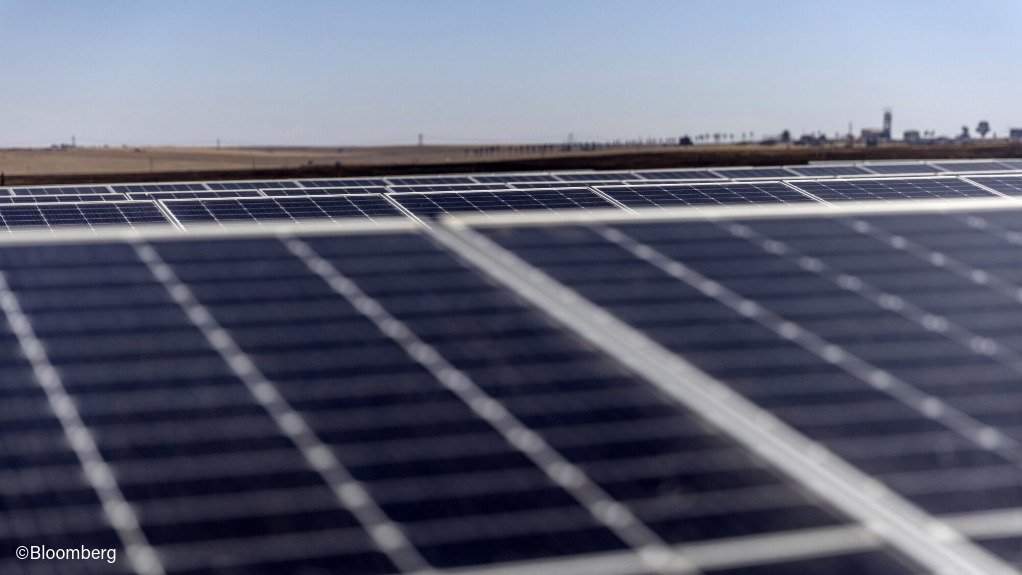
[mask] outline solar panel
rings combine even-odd
[[[764,204],[814,201],[811,198],[779,182],[759,183],[695,184],[630,185],[624,186],[598,186],[598,190],[624,205],[635,208],[748,204]]]
[[[640,179],[634,172],[617,172],[595,171],[593,172],[561,173],[557,173],[551,174],[560,181],[584,183],[589,182],[618,182],[626,180],[633,180]]]
[[[272,197],[303,196],[332,195],[373,194],[380,194],[387,193],[391,190],[387,187],[377,186],[351,186],[349,187],[296,188],[287,188],[267,189],[261,190],[264,195]]]
[[[473,184],[442,184],[420,185],[393,185],[389,187],[389,191],[394,192],[426,192],[449,191],[495,190],[505,190],[510,189],[509,186],[502,183],[477,183]],[[551,187],[548,183],[542,187]]]
[[[450,175],[448,176],[389,176],[386,179],[388,185],[431,185],[472,184],[477,183],[471,176],[463,175]]]
[[[238,190],[171,191],[161,192],[134,192],[126,195],[133,200],[153,200],[176,199],[229,198],[264,197],[260,191],[255,189],[245,190],[238,189]]]
[[[455,575],[817,575],[953,573],[957,575],[1017,575],[1022,555],[1022,336],[1022,205],[972,183],[1017,196],[1022,175],[641,184],[533,188],[537,182],[475,184],[527,189],[474,190],[424,177],[457,191],[327,195],[331,186],[267,187],[276,196],[80,202],[90,194],[0,195],[0,281],[0,545],[117,549],[118,563],[25,561],[0,553],[0,574],[133,572],[137,575],[380,573]],[[155,184],[180,190],[130,191],[132,197],[252,193],[223,181],[219,190],[199,183]],[[371,226],[410,212],[423,218],[462,213],[460,220]],[[976,201],[854,204],[840,199],[984,198]],[[700,207],[641,215],[608,207]],[[97,228],[88,233],[24,234],[73,226]]]
[[[488,237],[748,398],[929,513],[958,522],[981,539],[1001,540],[1007,536],[977,527],[1021,503],[1022,463],[1013,453],[1018,436],[1015,409],[1019,365],[1005,355],[1022,350],[1008,332],[1014,333],[1018,289],[1008,278],[1018,278],[1019,247],[994,236],[977,221],[986,221],[987,213],[956,217],[938,214],[835,218],[753,219],[729,223],[678,222],[607,227],[525,227],[487,231]],[[1017,213],[989,212],[1021,229]],[[1015,559],[1005,544],[1003,556]],[[993,278],[1008,282],[996,287]]]
[[[33,187],[11,188],[12,195],[19,196],[69,195],[96,194],[108,194],[112,192],[110,186],[45,186],[43,187]]]
[[[447,214],[468,213],[491,213],[513,211],[544,211],[563,212],[575,210],[614,209],[614,205],[590,190],[582,188],[556,188],[492,192],[482,191],[421,193],[396,193],[389,196],[416,216],[432,218]]]
[[[0,196],[0,203],[67,203],[84,202],[107,201],[124,201],[128,199],[124,194],[110,193],[100,193],[96,194],[62,194],[31,196]]]
[[[556,183],[560,181],[552,175],[548,174],[513,174],[472,175],[473,179],[480,183]]]
[[[942,170],[950,172],[987,172],[1008,171],[1010,168],[997,162],[990,161],[988,162],[929,162],[934,166]]]
[[[49,229],[70,226],[91,227],[120,226],[132,228],[141,225],[156,225],[169,223],[166,218],[153,202],[102,202],[98,203],[14,205],[0,204],[0,226],[10,232],[26,228]]]
[[[353,187],[357,188],[372,187],[382,187],[388,184],[383,178],[361,179],[352,178],[350,179],[334,179],[312,180],[299,180],[296,182],[299,186],[309,188],[342,188]]]
[[[353,195],[349,196],[329,196],[250,199],[168,200],[163,204],[183,226],[207,224],[224,224],[232,222],[250,222],[265,223],[283,221],[300,222],[304,220],[328,219],[332,220],[361,219],[372,221],[389,217],[403,217],[402,213],[380,195]]]
[[[224,182],[206,182],[206,186],[212,190],[224,191],[235,190],[251,190],[281,188],[292,188],[296,186],[296,182],[284,180],[270,180],[266,181],[246,181]]]
[[[845,165],[812,165],[808,166],[787,166],[788,169],[800,175],[812,177],[841,176],[867,175],[871,173],[861,167]]]
[[[115,192],[122,193],[167,192],[186,192],[190,191],[197,192],[208,191],[208,189],[204,184],[196,182],[184,183],[139,184],[123,185],[114,185],[109,187]]]
[[[505,565],[521,574],[582,560],[622,562],[647,572],[650,550],[681,565],[694,565],[670,545],[706,550],[707,573],[752,573],[772,567],[795,575],[855,567],[896,575],[910,574],[909,566],[867,543],[791,555],[784,550],[730,558],[726,550],[775,536],[804,539],[852,528],[844,519],[771,472],[682,406],[667,401],[641,380],[575,338],[422,236],[395,234],[277,239],[229,239],[0,247],[5,308],[18,337],[3,329],[4,398],[32,411],[33,418],[6,418],[4,455],[12,459],[52,443],[51,458],[20,464],[35,480],[8,482],[17,497],[5,500],[5,514],[19,530],[0,532],[10,545],[118,546],[104,513],[62,436],[61,422],[80,421],[74,432],[87,439],[130,517],[117,528],[141,535],[153,563],[168,573],[228,570],[250,573],[387,573]],[[51,388],[74,402],[53,414],[18,347],[32,340],[45,350],[34,361],[56,371]],[[4,556],[5,572],[19,564]]]
[[[1003,160],[998,162],[1000,164],[1012,170],[1022,170],[1022,160]]]
[[[898,164],[881,163],[877,164],[870,164],[861,166],[868,170],[879,174],[894,175],[933,174],[942,171],[935,167],[924,163],[914,163]]]
[[[981,185],[1001,193],[1013,196],[1022,196],[1022,175],[1004,175],[1002,176],[979,176],[971,178],[971,180]]]
[[[791,184],[824,201],[855,201],[939,198],[988,197],[992,194],[964,180],[950,177],[938,178],[898,179],[865,179],[802,181],[792,181]]]
[[[783,179],[799,175],[783,167],[763,167],[761,168],[712,169],[712,171],[722,177],[732,179]]]
[[[634,172],[640,179],[651,180],[709,180],[722,179],[720,176],[708,170],[679,170],[677,171],[638,171]]]

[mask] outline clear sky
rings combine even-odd
[[[37,146],[78,138],[79,144],[151,144],[212,145],[219,136],[225,144],[337,145],[414,143],[419,132],[429,143],[562,141],[572,132],[577,140],[675,136],[717,131],[769,133],[823,130],[827,134],[880,125],[883,106],[893,107],[895,134],[907,128],[932,129],[951,135],[986,118],[997,133],[1022,124],[1022,75],[1018,70],[1022,4],[1019,0],[617,0],[439,0],[289,1],[178,0],[163,2],[107,0],[0,0],[0,146]]]

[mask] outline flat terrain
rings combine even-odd
[[[898,143],[873,148],[836,146],[814,147],[757,144],[677,147],[620,147],[595,151],[565,150],[560,146],[413,146],[322,148],[177,148],[173,147],[131,148],[18,149],[0,150],[0,169],[7,185],[54,183],[264,178],[325,177],[420,173],[574,169],[644,169],[682,167],[794,164],[830,160],[1022,157],[1022,144],[1003,141],[909,147]]]

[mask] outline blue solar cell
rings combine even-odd
[[[589,182],[617,182],[640,179],[634,172],[608,172],[594,171],[592,172],[564,173],[557,173],[553,174],[558,180],[566,182],[576,182],[580,183]]]
[[[889,164],[885,163],[883,164],[874,164],[864,165],[863,167],[868,170],[879,174],[898,175],[906,175],[919,174],[919,175],[939,173],[941,170],[930,165],[923,163]]]
[[[12,195],[18,196],[67,195],[98,194],[108,194],[113,192],[109,186],[47,186],[45,187],[34,187],[12,188]]]
[[[511,189],[509,186],[501,183],[477,183],[473,184],[441,184],[419,185],[394,185],[389,187],[389,191],[398,193],[411,192],[468,191],[493,190],[506,190]],[[548,184],[543,187],[550,187]]]
[[[271,197],[278,197],[332,195],[376,194],[384,194],[390,192],[389,188],[380,186],[351,186],[349,187],[332,187],[314,188],[290,188],[268,189],[262,190],[263,195]]]
[[[189,183],[152,184],[141,184],[115,185],[111,186],[112,190],[119,193],[164,192],[186,192],[191,191],[195,192],[208,191],[207,187],[201,183],[193,182]]]
[[[394,194],[390,196],[404,207],[417,216],[433,218],[444,214],[469,213],[493,213],[497,212],[545,210],[556,211],[587,210],[605,208],[614,208],[613,204],[590,190],[579,188],[560,188],[558,189],[538,189],[497,192],[449,192]]]
[[[948,172],[962,173],[963,172],[1000,172],[1012,170],[1012,168],[997,162],[991,161],[987,162],[931,162],[931,165]]]
[[[52,228],[67,226],[127,226],[159,224],[168,224],[167,219],[153,202],[109,202],[107,203],[11,205],[0,205],[0,223],[10,230],[27,227]]]
[[[678,170],[676,171],[639,171],[633,172],[641,178],[639,179],[650,180],[718,180],[722,177],[708,170]]]
[[[355,188],[372,187],[384,187],[388,184],[383,178],[361,179],[352,178],[350,179],[333,179],[311,180],[299,180],[296,182],[299,186],[309,188],[346,188],[351,187]]]
[[[389,217],[403,217],[402,213],[380,195],[352,195],[348,196],[320,196],[304,198],[297,197],[252,199],[177,200],[165,201],[166,208],[183,224],[288,221],[297,221],[313,219],[365,219],[372,220]]]
[[[849,166],[837,165],[833,166],[827,165],[811,165],[807,166],[789,166],[786,168],[803,176],[817,177],[834,176],[844,176],[869,175],[870,172],[858,166]]]
[[[491,175],[476,175],[472,176],[477,182],[484,183],[556,183],[561,181],[549,174],[495,174]]]
[[[787,169],[779,167],[770,168],[765,166],[764,168],[745,168],[723,169],[712,169],[713,172],[725,178],[740,179],[783,179],[799,175]]]
[[[991,197],[991,193],[958,178],[935,178],[901,179],[896,178],[886,179],[858,179],[846,180],[792,181],[793,185],[808,192],[824,201],[855,201],[977,197]]]
[[[626,206],[639,208],[652,207],[702,206],[739,204],[770,204],[796,202],[812,202],[811,198],[779,182],[757,183],[693,184],[628,185],[624,186],[598,186],[596,189]]]

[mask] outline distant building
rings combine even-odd
[[[892,132],[891,128],[892,126],[892,112],[890,108],[884,109],[883,120],[883,136],[887,141],[891,140],[891,136]]]
[[[883,141],[887,141],[888,140],[883,129],[869,128],[861,129],[860,139],[868,146],[874,146]]]
[[[906,130],[903,134],[903,139],[905,143],[915,144],[921,142],[921,134],[919,130]]]
[[[1022,141],[1022,128],[1011,128],[1009,132],[1009,138],[1014,141]]]

